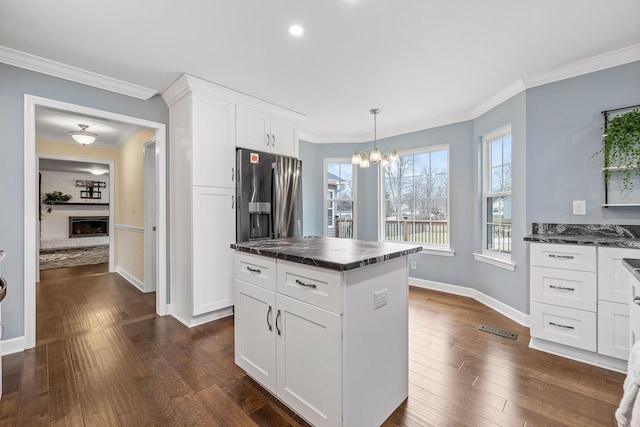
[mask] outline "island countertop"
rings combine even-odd
[[[303,238],[291,238],[272,240],[264,240],[235,243],[231,244],[231,248],[237,251],[270,257],[333,270],[346,271],[396,258],[423,250],[421,245],[390,242],[381,242],[347,239],[316,237],[305,237]]]

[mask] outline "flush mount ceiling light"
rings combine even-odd
[[[69,132],[74,140],[84,146],[93,143],[99,135],[93,133],[87,132],[86,128],[89,128],[89,125],[79,124],[77,125],[82,129],[79,131],[73,131]]]
[[[366,152],[361,153],[357,150],[353,155],[351,163],[355,165],[359,165],[360,168],[368,168],[371,163],[376,164],[380,162],[383,167],[386,167],[388,164],[396,161],[398,157],[396,150],[387,151],[382,155],[377,146],[377,114],[379,114],[381,110],[376,108],[370,110],[370,112],[374,117],[374,148],[369,156]]]
[[[298,37],[303,35],[304,33],[304,28],[301,26],[296,24],[289,26],[289,33],[294,36]]]

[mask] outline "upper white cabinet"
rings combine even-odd
[[[236,146],[266,152],[271,152],[291,157],[298,157],[298,140],[295,125],[286,119],[273,114],[253,108],[238,106],[236,113]]]

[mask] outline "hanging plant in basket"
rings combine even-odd
[[[44,204],[48,205],[47,212],[51,213],[52,209],[52,205],[67,202],[71,199],[72,196],[63,193],[59,191],[54,191],[50,193],[45,193],[45,198],[43,201]]]
[[[623,174],[622,183],[623,190],[634,190],[634,184],[630,177],[632,173],[636,176],[640,176],[640,110],[636,108],[629,112],[617,116],[609,120],[605,125],[604,146],[598,153],[602,152],[604,157],[603,163],[605,178],[605,184],[608,185],[610,180],[612,171],[617,170]]]

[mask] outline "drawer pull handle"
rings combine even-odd
[[[558,286],[554,285],[549,285],[550,288],[560,290],[571,291],[575,291],[575,288],[567,287]]]
[[[246,266],[248,267],[246,267],[249,272],[254,273],[260,274],[261,272],[261,270],[259,269],[254,269],[250,267]]]
[[[574,256],[570,255],[563,255],[549,254],[549,258],[560,259],[565,260],[569,260],[574,259]]]
[[[636,296],[633,300],[635,304],[640,305],[640,297]]]
[[[277,311],[275,326],[276,326],[277,333],[280,337],[281,333],[281,329],[279,327],[279,320],[281,315],[281,311],[279,308]]]
[[[306,287],[307,287],[315,289],[317,288],[317,285],[315,284],[311,284],[305,283],[297,279],[295,280],[296,284]]]
[[[270,304],[268,309],[267,316],[267,324],[270,332],[271,330],[272,332],[272,326],[270,322],[270,316],[272,312],[272,307]]]
[[[575,329],[575,327],[573,326],[564,325],[555,323],[553,322],[549,322],[550,325],[562,328],[569,329]]]

